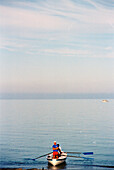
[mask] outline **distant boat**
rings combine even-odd
[[[102,102],[108,102],[108,100],[102,100]]]

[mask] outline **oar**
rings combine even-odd
[[[71,155],[67,155],[67,157],[71,157],[78,158],[88,159],[92,159],[94,158],[89,158],[78,156]]]
[[[35,160],[48,155],[49,154],[53,153],[51,152],[40,156],[33,159],[31,160]]]
[[[88,155],[92,155],[94,153],[92,152],[82,152],[84,153],[80,152],[68,152],[66,153],[77,154],[81,154]]]
[[[67,157],[71,157],[78,158],[85,158],[83,157],[70,155],[67,155]]]

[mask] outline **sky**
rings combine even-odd
[[[0,93],[114,93],[114,0],[18,0],[0,0]]]

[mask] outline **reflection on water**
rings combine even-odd
[[[66,169],[66,162],[63,163],[57,166],[54,166],[49,163],[48,164],[48,168],[47,166],[48,169],[57,170],[62,169]]]

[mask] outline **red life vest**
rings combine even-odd
[[[53,152],[58,152],[59,150],[58,145],[54,145],[52,146]]]

